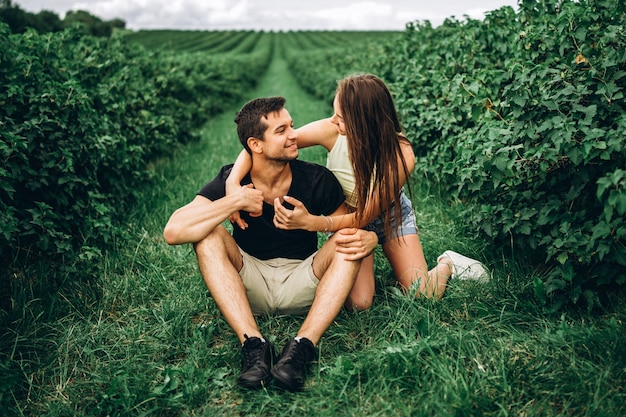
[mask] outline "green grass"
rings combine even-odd
[[[169,214],[192,199],[197,190],[240,151],[233,120],[236,109],[232,108],[203,128],[201,142],[174,151],[172,158],[154,163],[155,181],[143,190],[143,198],[128,218],[129,240],[121,241],[102,261],[103,273],[81,283],[67,283],[57,295],[21,302],[0,345],[7,360],[0,363],[0,395],[9,415],[56,416],[231,416],[235,415],[404,416],[509,416],[617,416],[626,414],[626,339],[624,329],[626,314],[623,299],[616,298],[602,313],[568,312],[549,314],[533,296],[533,273],[518,261],[507,258],[468,231],[458,216],[461,207],[444,202],[427,179],[416,179],[412,187],[426,257],[431,263],[444,249],[454,249],[486,260],[494,271],[494,281],[484,286],[453,282],[441,302],[405,297],[395,286],[385,259],[377,253],[377,294],[371,310],[358,313],[342,312],[321,340],[319,362],[313,366],[304,393],[288,393],[272,387],[258,392],[241,391],[236,384],[240,359],[237,339],[223,320],[200,277],[190,245],[169,248],[160,237]],[[287,105],[297,125],[331,114],[329,105],[307,97],[289,76],[284,61],[277,59],[250,97],[280,94],[287,97]],[[296,332],[302,317],[272,316],[258,320],[262,332],[279,347]],[[302,158],[324,163],[324,152],[312,149],[302,153]]]

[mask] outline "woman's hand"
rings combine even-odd
[[[275,212],[274,219],[274,224],[278,229],[287,230],[291,230],[300,229],[310,231],[315,231],[312,227],[313,220],[315,216],[311,215],[306,208],[303,203],[293,197],[285,196],[284,201],[294,206],[293,211],[283,206],[277,197],[274,201],[274,208]]]
[[[378,238],[376,233],[355,228],[345,228],[337,231],[333,237],[336,247],[336,251],[345,254],[344,259],[351,261],[363,259],[373,252],[378,244]]]
[[[253,184],[248,184],[244,186],[236,186],[226,183],[226,195],[232,195],[237,193],[241,193],[240,196],[242,203],[247,206],[244,211],[250,211],[250,216],[255,217],[261,216],[262,212],[263,198],[262,192],[254,188]],[[236,224],[244,231],[248,226],[247,222],[241,218],[239,211],[236,211],[228,218],[231,223]]]

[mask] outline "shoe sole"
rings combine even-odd
[[[300,391],[303,387],[303,385],[286,378],[281,374],[272,369],[271,373],[276,381],[281,387],[286,389],[292,392]]]
[[[270,374],[269,376],[261,380],[257,381],[249,381],[251,382],[245,381],[237,380],[237,384],[241,387],[246,389],[257,390],[268,386],[272,379],[272,375]]]

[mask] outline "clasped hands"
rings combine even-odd
[[[358,260],[367,256],[374,250],[378,243],[378,239],[375,233],[356,228],[343,228],[335,232],[334,241],[337,251],[344,254],[346,260]],[[274,198],[274,215],[273,222],[276,228],[284,230],[294,230],[298,229],[314,231],[313,225],[316,216],[310,214],[302,202],[293,197],[285,196],[283,200],[293,206],[293,210],[286,208],[281,202],[279,198]],[[255,189],[251,183],[243,186],[238,190],[241,200],[242,210],[249,212],[252,217],[262,216],[263,193]],[[249,226],[241,217],[238,210],[229,216],[229,221],[244,230]]]

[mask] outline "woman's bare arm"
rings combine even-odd
[[[297,141],[299,148],[304,148],[316,145],[324,146],[329,152],[333,147],[339,135],[338,127],[330,121],[330,118],[325,118],[309,123],[297,129],[298,136]]]
[[[329,216],[318,216],[310,214],[301,202],[292,197],[286,196],[285,200],[294,206],[294,210],[290,210],[279,204],[275,204],[275,224],[277,228],[288,230],[301,229],[310,231],[333,232],[345,228],[361,228],[368,224],[379,216],[383,209],[388,207],[391,201],[385,203],[385,208],[380,203],[375,189],[372,197],[368,203],[364,218],[357,222],[356,213],[350,213],[347,209]],[[413,171],[415,163],[415,156],[410,143],[406,140],[401,140],[401,148],[407,167],[408,174]],[[401,187],[405,184],[407,180],[404,170],[400,169],[399,176]],[[398,156],[398,164],[402,167],[400,158]]]

